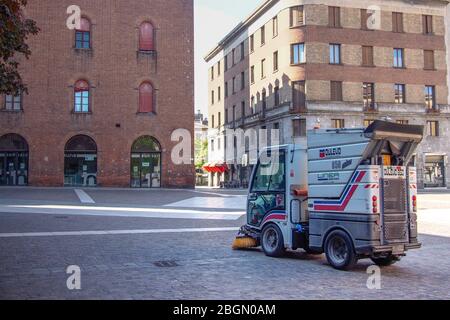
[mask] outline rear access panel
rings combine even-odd
[[[385,166],[384,171],[384,176],[382,179],[383,213],[382,217],[383,221],[383,238],[385,244],[405,243],[409,242],[407,203],[406,176],[403,169],[396,170],[395,173]]]

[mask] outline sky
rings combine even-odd
[[[194,0],[195,28],[195,111],[199,109],[205,114],[207,114],[208,102],[208,71],[206,62],[204,60],[204,56],[212,49],[216,46],[218,42],[240,22],[252,12],[263,0]]]

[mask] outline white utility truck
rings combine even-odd
[[[307,145],[286,145],[269,148],[263,151],[252,175],[247,204],[247,224],[241,228],[238,238],[252,239],[254,246],[261,246],[266,255],[279,258],[287,249],[295,250],[300,248],[311,254],[325,254],[329,263],[336,269],[347,270],[353,267],[358,259],[370,258],[377,264],[383,266],[395,263],[410,249],[420,248],[417,231],[417,193],[416,168],[410,165],[411,159],[423,137],[424,126],[404,125],[383,121],[376,121],[366,129],[318,129],[307,131]],[[272,161],[260,161],[263,154]]]

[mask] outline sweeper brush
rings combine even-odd
[[[256,240],[250,237],[246,236],[238,236],[234,241],[232,247],[233,250],[245,249],[249,248],[253,248],[258,246]]]

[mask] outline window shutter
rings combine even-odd
[[[368,29],[367,25],[368,21],[368,17],[367,10],[365,9],[361,9],[361,28],[362,30],[366,30]]]
[[[149,83],[144,83],[140,86],[139,91],[139,112],[144,113],[150,113],[154,111],[153,106],[153,88],[151,84]]]
[[[435,68],[434,63],[434,51],[430,50],[424,50],[424,69],[431,70]]]
[[[152,24],[147,22],[144,22],[140,27],[140,36],[139,49],[143,51],[150,51],[154,50],[154,29]]]
[[[305,108],[306,106],[305,86],[305,82],[301,81],[299,82],[294,82],[293,87],[293,108],[296,110],[300,110]]]
[[[330,27],[334,27],[335,19],[334,11],[334,7],[329,7],[329,25]]]
[[[334,9],[335,11],[334,16],[335,14],[335,27],[340,27],[340,9],[339,7],[335,7]]]

